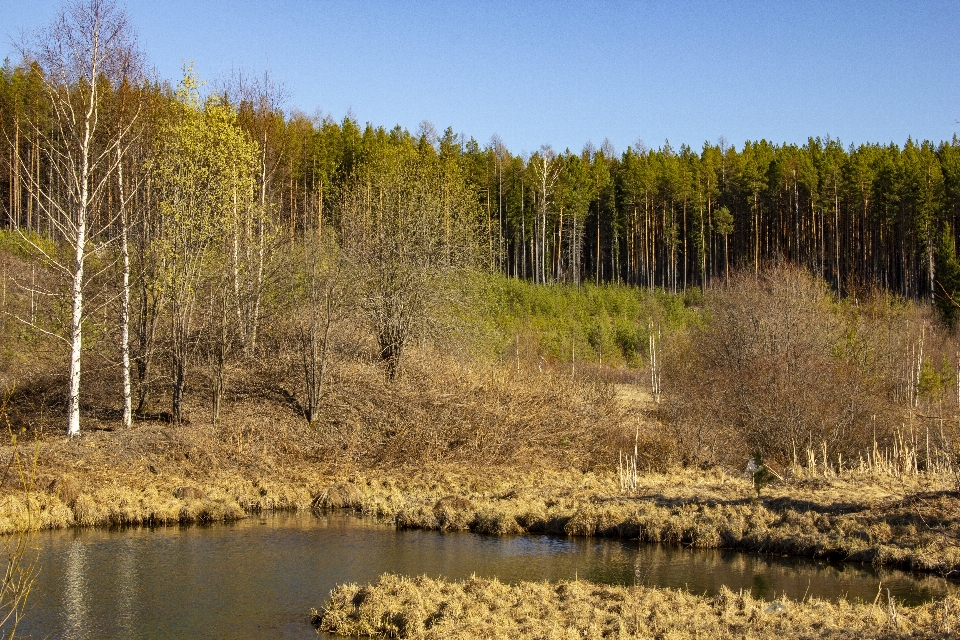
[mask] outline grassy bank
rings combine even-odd
[[[515,478],[496,492],[450,494],[431,503],[433,496],[417,500],[412,495],[394,516],[399,527],[445,530],[464,530],[492,534],[525,533],[616,537],[703,548],[726,548],[845,561],[863,562],[954,575],[960,568],[960,551],[956,513],[960,512],[960,501],[947,478],[883,479],[864,477],[793,479],[767,489],[761,499],[755,499],[751,482],[721,473],[677,470],[640,476],[636,493],[620,492],[618,479],[611,473],[578,476],[543,471]]]
[[[960,568],[960,502],[950,477],[930,474],[892,476],[848,473],[825,477],[787,477],[766,487],[758,500],[751,480],[719,470],[675,469],[667,472],[639,474],[636,489],[623,491],[613,463],[586,471],[542,461],[540,465],[473,465],[419,460],[415,464],[379,463],[321,457],[306,447],[293,451],[288,444],[311,433],[275,422],[266,433],[244,432],[238,438],[225,429],[210,435],[189,427],[139,425],[130,431],[97,431],[72,440],[49,440],[22,452],[38,451],[36,483],[28,496],[8,481],[0,511],[0,532],[76,526],[152,525],[227,520],[270,509],[350,508],[395,522],[397,527],[433,530],[463,530],[496,535],[535,533],[581,536],[608,536],[707,548],[729,548],[846,561],[854,561],[955,575]],[[9,446],[0,451],[5,460],[11,453]]]
[[[139,525],[228,519],[265,509],[309,509],[313,504],[362,507],[389,517],[404,505],[402,495],[418,493],[418,481],[411,480],[411,467],[477,467],[530,468],[539,463],[555,468],[590,469],[606,465],[610,450],[624,437],[620,424],[627,409],[606,386],[549,376],[518,380],[501,369],[436,357],[410,360],[403,379],[389,383],[375,364],[357,363],[338,367],[324,397],[321,420],[310,425],[297,415],[292,397],[258,376],[232,377],[238,393],[214,426],[207,405],[190,400],[186,409],[191,423],[169,424],[160,415],[146,416],[124,429],[115,413],[91,408],[84,411],[84,429],[79,437],[65,440],[59,427],[62,415],[33,411],[31,403],[45,392],[41,387],[19,387],[4,417],[17,441],[0,447],[0,458],[5,474],[0,480],[0,532],[73,526]],[[332,486],[364,485],[364,503],[339,504],[328,491]],[[366,478],[393,479],[372,488]],[[202,401],[202,389],[192,397]]]
[[[323,609],[312,618],[319,629],[347,636],[442,638],[785,638],[943,638],[960,628],[960,599],[951,597],[917,607],[904,608],[880,595],[874,603],[829,602],[810,598],[802,601],[779,600],[771,603],[725,589],[712,599],[677,590],[599,585],[583,581],[508,585],[494,580],[472,579],[457,583],[423,577],[412,579],[386,574],[373,585],[346,584],[335,588]]]

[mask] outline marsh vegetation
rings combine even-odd
[[[955,632],[957,619],[954,612],[960,601],[952,597],[913,608],[898,608],[895,601],[878,598],[872,603],[829,602],[817,599],[763,601],[754,599],[750,594],[725,589],[712,598],[680,590],[601,585],[580,580],[555,583],[528,582],[512,585],[480,578],[458,581],[420,577],[411,579],[385,573],[376,583],[366,585],[346,584],[335,589],[322,612],[314,615],[315,624],[321,629],[346,636],[355,635],[408,638],[492,638],[597,637],[642,638],[654,637],[689,638],[703,637],[720,638],[847,638],[852,632],[863,638],[891,638],[898,637],[941,638]]]

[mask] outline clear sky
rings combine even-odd
[[[389,128],[397,124],[414,132],[423,119],[486,143],[497,133],[514,153],[537,150],[542,144],[579,151],[588,140],[598,146],[608,137],[618,152],[642,139],[649,147],[688,144],[696,149],[723,136],[739,148],[747,138],[802,143],[810,136],[839,138],[844,144],[904,142],[907,138],[949,140],[960,127],[960,1],[825,2],[772,0],[768,2],[484,2],[432,1],[404,2],[295,0],[127,0],[126,5],[148,58],[162,78],[179,79],[183,60],[192,61],[201,77],[212,82],[238,68],[259,73],[266,67],[287,90],[286,110],[328,114],[339,121],[351,110],[356,119]],[[0,54],[16,59],[11,41],[51,20],[59,6],[55,0],[0,0]]]

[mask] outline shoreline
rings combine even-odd
[[[470,532],[495,535],[540,534],[638,539],[642,542],[774,554],[793,557],[868,564],[937,574],[955,580],[960,572],[960,498],[948,477],[889,478],[852,475],[830,478],[795,478],[769,486],[758,500],[749,481],[720,471],[677,470],[661,474],[640,474],[636,492],[622,492],[615,472],[549,468],[521,469],[513,465],[476,469],[453,463],[359,469],[356,464],[320,464],[289,460],[283,467],[191,464],[188,456],[162,466],[147,457],[133,465],[100,467],[93,474],[82,464],[63,474],[44,462],[50,457],[41,445],[34,490],[28,493],[6,486],[0,494],[0,534],[73,527],[156,526],[236,520],[264,511],[346,508],[393,523],[397,528]],[[112,450],[116,437],[65,444],[75,449]],[[5,447],[0,456],[9,457],[11,447]]]

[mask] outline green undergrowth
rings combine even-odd
[[[699,290],[691,290],[686,294],[673,294],[625,285],[605,284],[601,285],[585,284],[578,287],[567,284],[535,285],[527,281],[495,275],[482,275],[468,281],[474,302],[466,320],[477,329],[483,351],[503,359],[541,357],[554,363],[582,362],[617,367],[640,367],[647,363],[649,356],[649,338],[651,329],[665,336],[702,322],[702,295]]]

